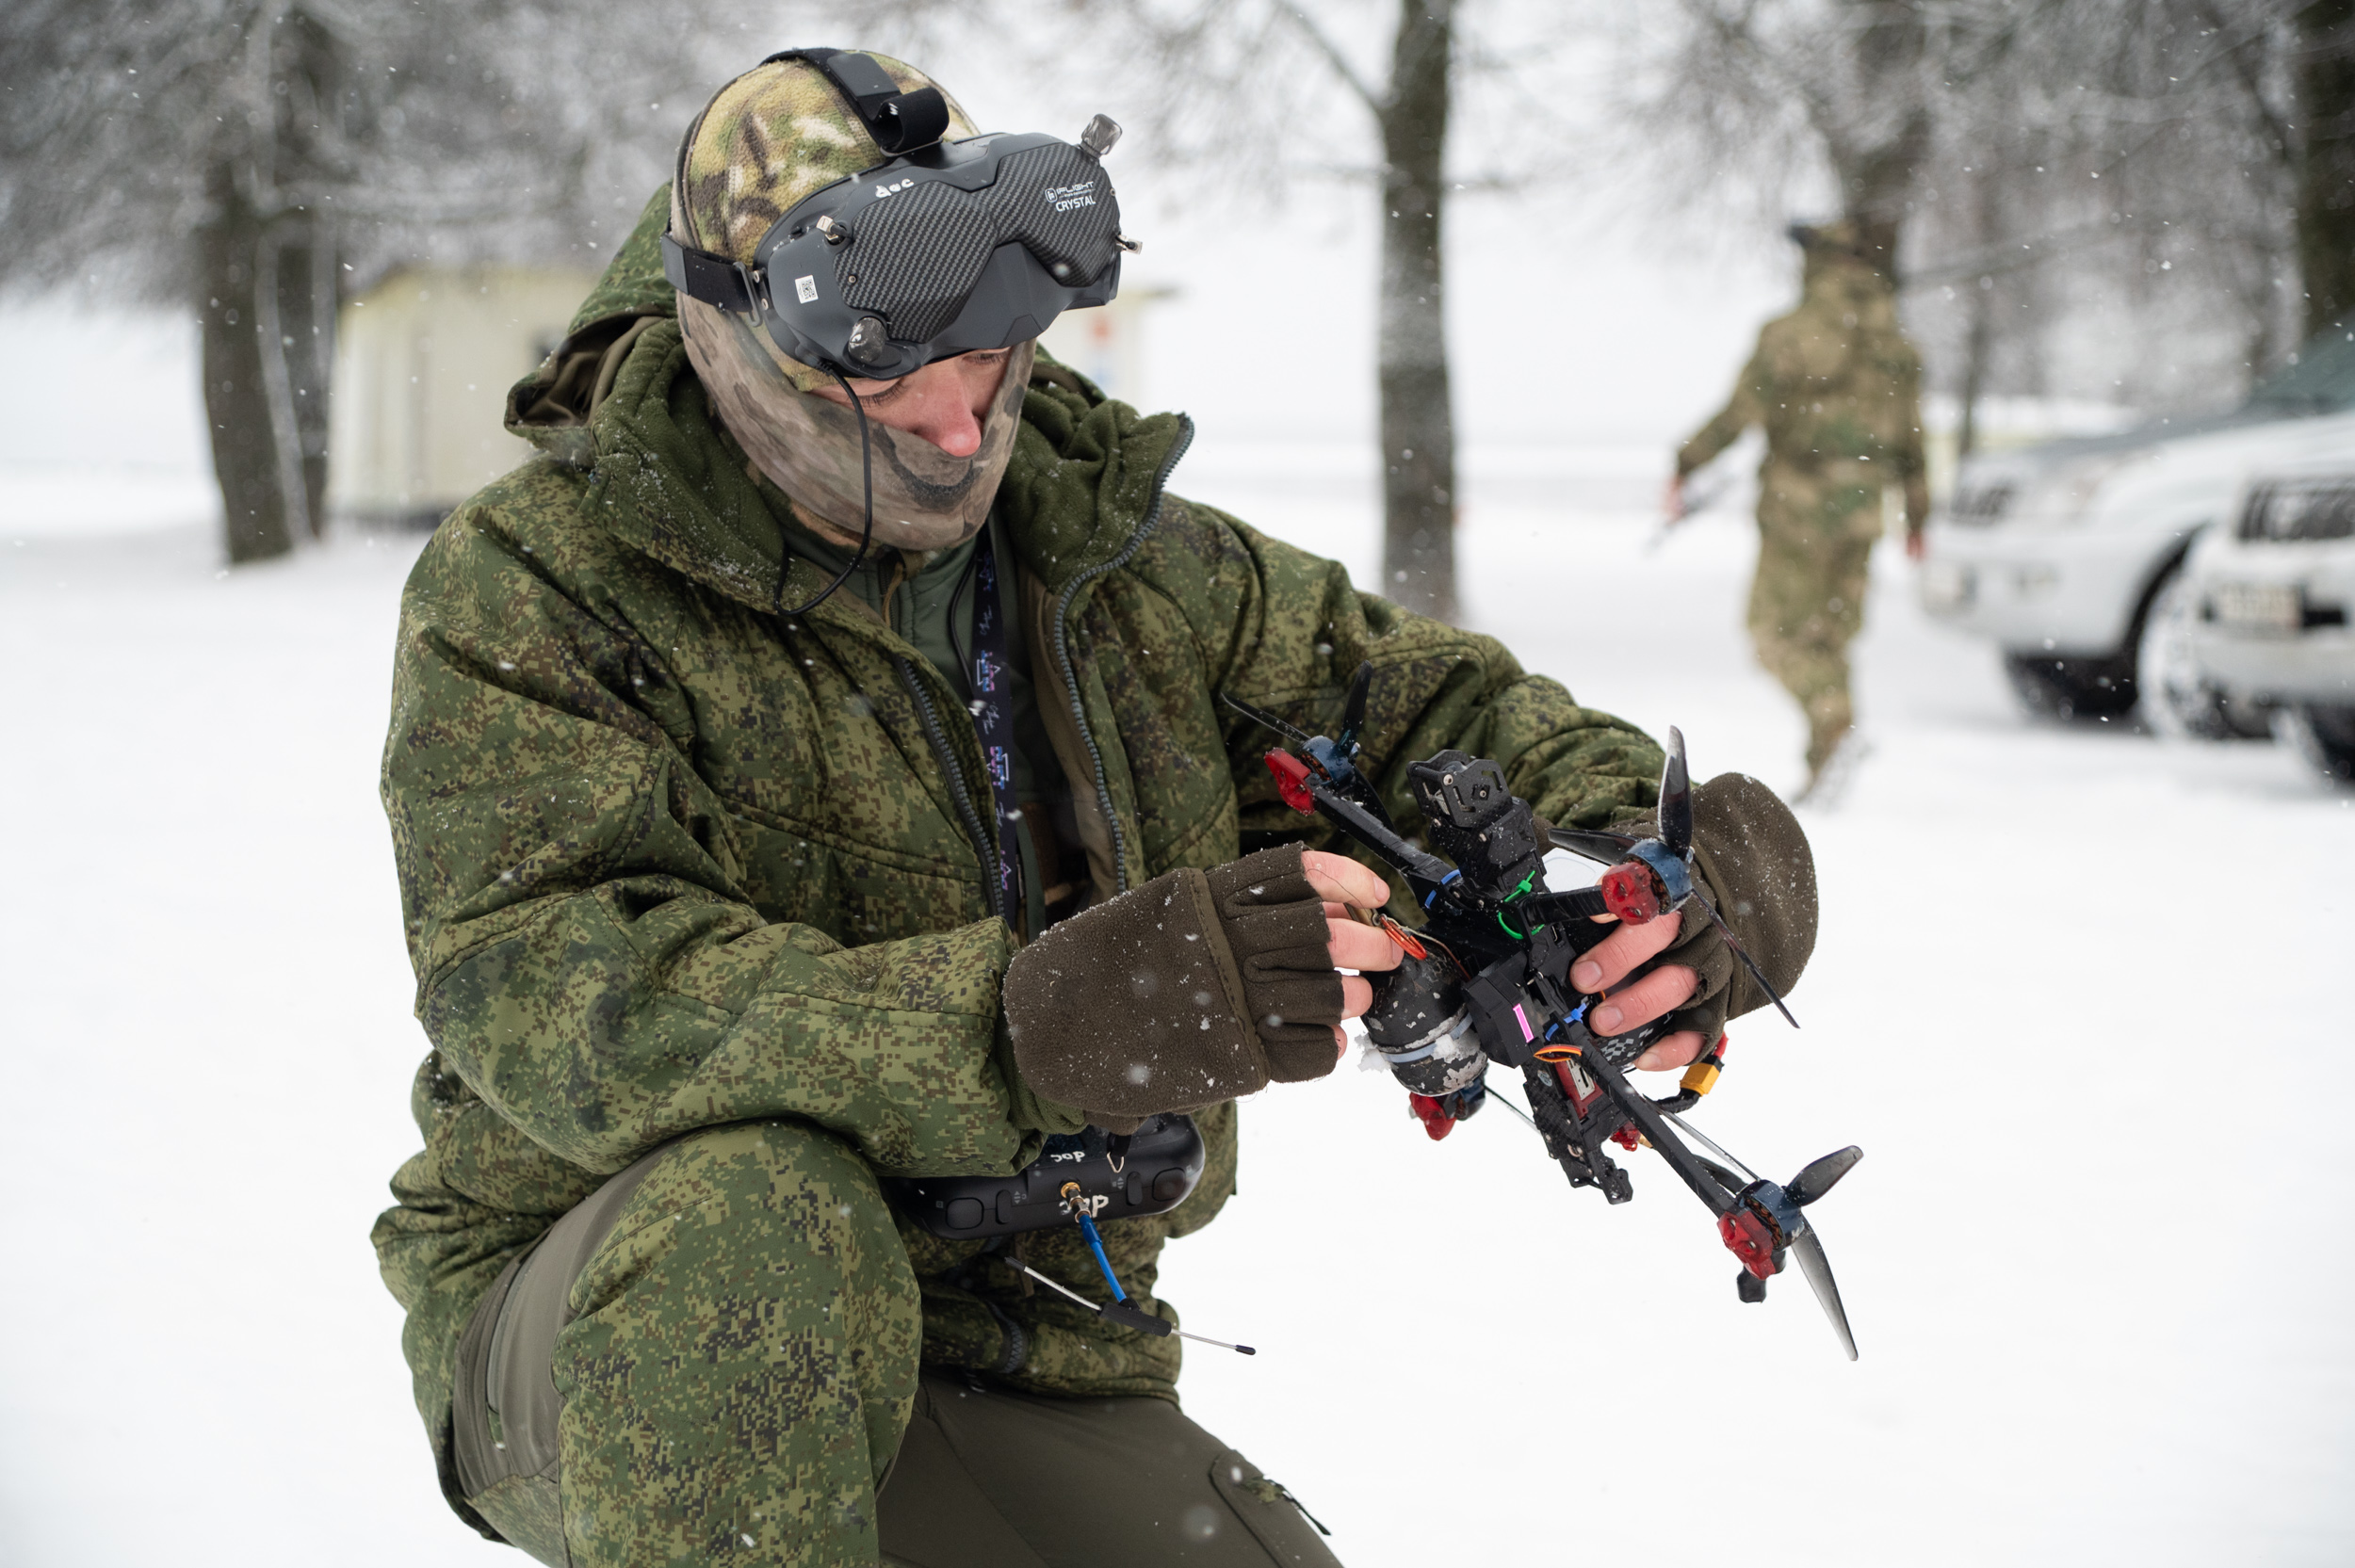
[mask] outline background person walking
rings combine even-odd
[[[1861,244],[1855,226],[1843,222],[1820,228],[1795,225],[1790,233],[1805,252],[1802,299],[1792,312],[1767,323],[1726,405],[1681,447],[1665,504],[1671,520],[1684,514],[1683,481],[1755,426],[1763,426],[1767,448],[1759,473],[1758,509],[1761,547],[1746,616],[1758,659],[1800,703],[1809,723],[1807,796],[1816,792],[1854,724],[1846,647],[1860,629],[1870,552],[1882,528],[1884,487],[1903,485],[1909,556],[1918,552],[1928,508],[1920,428],[1920,356],[1898,329],[1893,279]]]

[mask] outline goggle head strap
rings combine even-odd
[[[799,60],[814,66],[832,83],[885,154],[889,156],[904,155],[939,141],[950,124],[946,98],[934,87],[904,93],[869,54],[827,48],[784,50],[762,60],[762,64]]]
[[[765,281],[761,269],[681,244],[667,227],[658,239],[666,278],[675,291],[725,311],[760,317],[766,311]]]
[[[761,64],[803,60],[817,69],[839,93],[888,159],[937,144],[950,124],[946,98],[934,87],[904,93],[869,54],[820,47],[782,51],[766,57]],[[761,268],[683,245],[667,229],[659,240],[666,278],[676,291],[723,310],[762,316],[768,305]],[[679,179],[683,180],[685,149],[682,145]]]

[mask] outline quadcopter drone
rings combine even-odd
[[[1357,758],[1372,669],[1362,665],[1351,682],[1338,736],[1310,736],[1277,716],[1222,693],[1228,705],[1290,742],[1264,754],[1284,802],[1302,813],[1320,815],[1398,872],[1426,922],[1414,930],[1383,914],[1378,921],[1403,951],[1401,966],[1377,983],[1365,1028],[1434,1140],[1486,1104],[1490,1065],[1520,1069],[1530,1121],[1574,1187],[1595,1187],[1615,1205],[1632,1197],[1632,1180],[1606,1151],[1649,1146],[1715,1217],[1721,1241],[1738,1258],[1740,1300],[1762,1301],[1767,1282],[1795,1256],[1851,1361],[1858,1355],[1842,1300],[1808,1209],[1862,1157],[1853,1145],[1811,1162],[1787,1184],[1764,1180],[1682,1119],[1716,1081],[1726,1041],[1709,1043],[1675,1094],[1654,1101],[1630,1085],[1624,1070],[1669,1028],[1664,1018],[1619,1034],[1599,1035],[1588,1026],[1589,997],[1568,984],[1568,967],[1620,925],[1640,925],[1673,912],[1703,912],[1787,1022],[1796,1022],[1711,902],[1693,861],[1693,796],[1681,734],[1670,728],[1654,838],[1548,827],[1508,787],[1499,764],[1450,749],[1406,768],[1434,855],[1400,834]],[[1558,891],[1548,888],[1543,856],[1555,848],[1604,864],[1597,885]]]

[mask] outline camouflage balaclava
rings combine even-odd
[[[672,191],[670,226],[682,243],[745,263],[773,222],[812,192],[885,161],[885,154],[824,75],[804,60],[766,63],[723,87],[685,134]],[[859,418],[852,409],[815,393],[833,379],[785,355],[757,321],[680,295],[676,302],[690,361],[724,426],[765,475],[811,517],[855,540],[864,520]],[[911,551],[933,551],[959,543],[981,530],[1011,454],[1033,352],[1027,341],[1011,355],[976,453],[955,458],[918,435],[892,429],[869,415],[875,544]],[[937,84],[904,63],[875,55],[876,63],[905,91]],[[959,105],[948,98],[950,139],[979,134]]]

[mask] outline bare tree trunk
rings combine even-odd
[[[1977,289],[1974,284],[1965,348],[1965,366],[1959,399],[1960,404],[1957,448],[1957,461],[1971,456],[1978,445],[1978,415],[1991,347],[1991,290]]]
[[[324,533],[327,470],[328,401],[334,323],[333,250],[317,218],[300,215],[284,233],[277,252],[276,304],[291,425],[290,452],[300,469],[300,490],[310,534],[317,537]]]
[[[289,493],[300,497],[303,518],[315,538],[324,532],[329,392],[337,294],[337,257],[332,207],[301,206],[279,214],[273,233],[278,244],[275,304],[284,367],[282,436],[286,458],[300,472],[290,477]],[[322,134],[339,119],[349,75],[336,34],[299,6],[275,20],[270,53],[273,80],[272,161],[282,179],[298,170],[315,177],[321,168]]]
[[[2298,48],[2296,76],[2296,110],[2301,128],[2297,187],[2298,241],[2306,298],[2303,329],[2307,336],[2355,315],[2355,0],[2311,0],[2298,14]]]
[[[2242,295],[2249,312],[2244,356],[2251,382],[2276,370],[2296,346],[2282,342],[2282,283],[2293,258],[2294,238],[2281,241],[2268,237],[2250,242],[2252,276]]]
[[[233,563],[282,556],[290,549],[280,447],[268,393],[262,326],[269,313],[257,308],[267,226],[238,185],[234,165],[225,158],[213,162],[205,176],[211,214],[196,234],[204,401],[217,480],[224,509],[227,554]]]
[[[1384,593],[1411,609],[1451,622],[1458,614],[1454,542],[1455,509],[1454,444],[1445,329],[1442,258],[1444,158],[1449,115],[1454,0],[1403,0],[1388,95],[1380,117],[1384,149],[1384,214],[1378,348],[1380,427],[1385,477]]]
[[[1992,348],[1994,299],[1991,275],[1967,281],[1971,300],[1965,348],[1965,365],[1961,389],[1957,456],[1957,463],[1975,450],[1978,438],[1978,413]],[[1974,242],[1982,253],[1990,252],[1996,240],[1998,177],[1995,171],[1982,167],[1974,182],[1973,202]]]
[[[1863,253],[1892,279],[1897,276],[1898,251],[1916,170],[1928,151],[1931,123],[1927,108],[1917,105],[1892,131],[1870,142],[1826,137],[1843,187],[1844,212]],[[1919,65],[1926,41],[1922,18],[1910,6],[1888,4],[1883,0],[1848,0],[1870,16],[1855,36],[1856,61],[1869,96],[1903,103],[1909,95],[1903,78]]]

